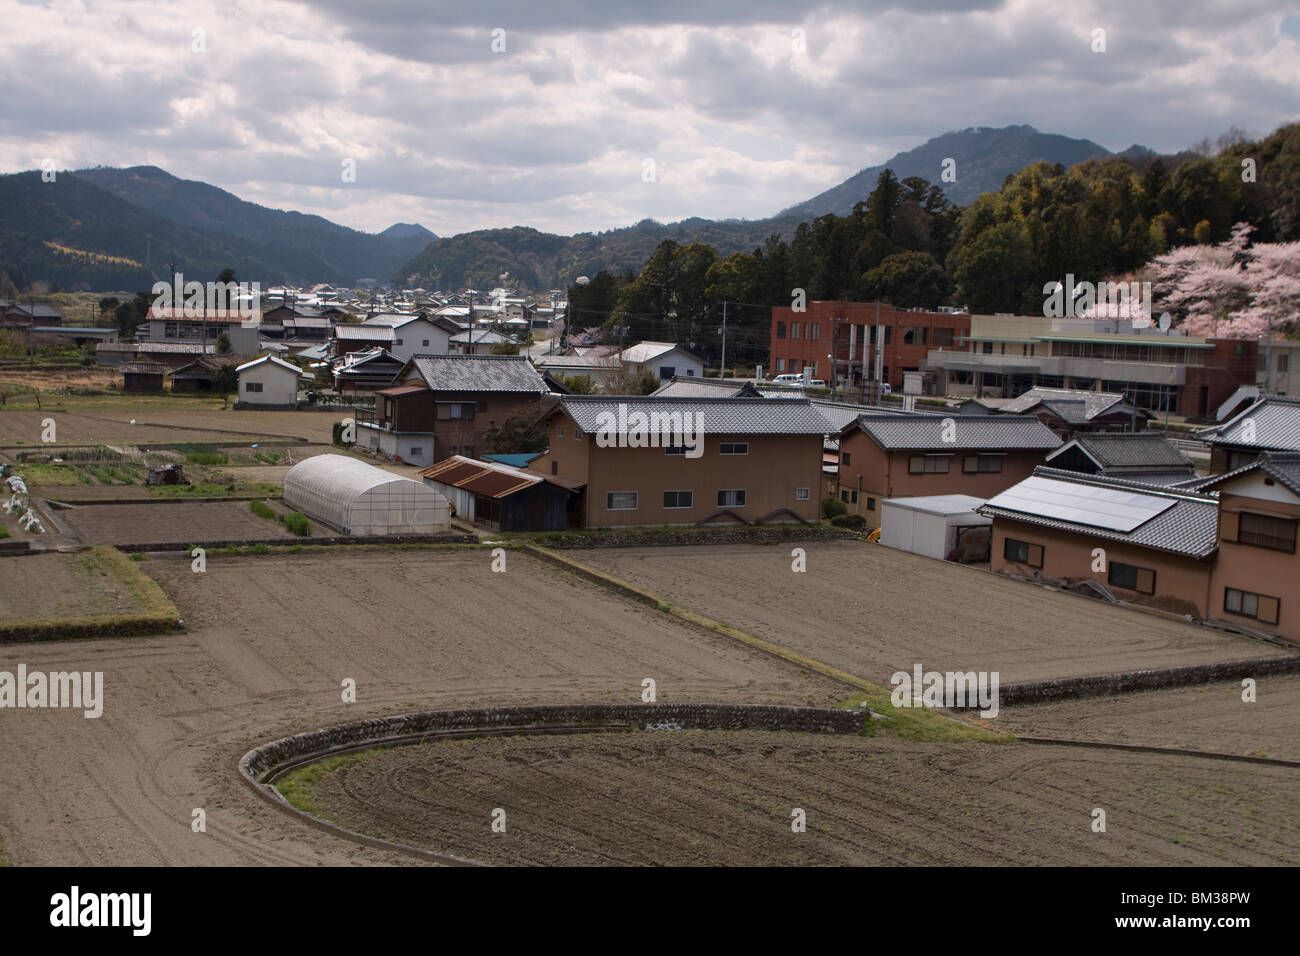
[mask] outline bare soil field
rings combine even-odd
[[[576,560],[651,591],[668,601],[885,686],[895,671],[911,671],[917,662],[927,670],[998,671],[1003,684],[1063,677],[1281,655],[1293,653],[1265,643],[1124,608],[876,545],[856,542],[798,542],[807,554],[807,572],[792,573],[790,546],[741,545],[590,549],[564,552]]]
[[[0,844],[18,865],[141,865],[329,864],[410,862],[385,852],[357,846],[293,820],[249,790],[235,770],[242,753],[269,739],[370,717],[444,707],[640,700],[642,678],[656,678],[659,700],[831,705],[847,696],[849,689],[689,626],[525,555],[510,554],[507,573],[492,573],[490,552],[421,550],[250,557],[209,557],[206,573],[194,574],[187,560],[150,560],[139,565],[175,600],[189,632],[170,636],[0,647],[0,670],[87,670],[104,672],[104,715],[94,720],[68,710],[0,710]],[[207,834],[190,832],[193,808],[207,811]],[[341,681],[356,680],[357,703],[342,703]]]
[[[1294,865],[1300,862],[1300,827],[1292,811],[1300,786],[1300,769],[1221,764],[1197,758],[1018,744],[919,745],[890,739],[796,733],[697,730],[445,741],[373,751],[342,763],[309,786],[314,808],[349,829],[490,863],[548,865]],[[1106,833],[1091,832],[1092,810],[1106,810]],[[493,808],[506,810],[506,832],[491,832]],[[794,833],[791,826],[794,807],[806,812],[806,832]]]
[[[155,502],[136,504],[105,504],[87,505],[49,512],[61,524],[81,541],[88,544],[113,544],[174,543],[182,545],[201,545],[206,541],[253,540],[290,538],[294,536],[278,523],[253,514],[247,501],[224,502]]]
[[[41,618],[59,618],[111,614],[131,614],[142,610],[117,575],[105,569],[93,554],[51,553],[0,559],[0,619],[18,621]]]
[[[179,407],[168,408],[165,403],[138,403],[123,399],[103,404],[77,404],[66,409],[0,411],[0,445],[40,446],[44,419],[54,418],[58,444],[132,443],[243,440],[255,441],[260,438],[290,438],[295,440],[327,443],[331,441],[333,423],[351,413],[345,409],[323,412],[224,411],[216,404],[206,408],[190,401]]]
[[[1236,681],[1099,698],[1001,708],[998,718],[985,723],[1021,735],[1182,748],[1192,750],[1300,760],[1300,675],[1258,677],[1255,703],[1242,702],[1242,684]]]

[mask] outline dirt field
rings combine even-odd
[[[138,613],[141,608],[116,575],[104,569],[92,554],[48,554],[0,559],[0,619],[9,620],[74,617],[119,613]]]
[[[1219,764],[1196,758],[1017,744],[924,746],[885,739],[785,733],[685,731],[443,741],[379,751],[343,764],[310,787],[315,806],[348,828],[489,863],[554,865],[1295,865],[1300,862],[1300,827],[1292,813],[1300,778],[1298,769]],[[1107,813],[1106,833],[1091,832],[1092,811],[1099,806]],[[490,831],[492,809],[506,810],[506,833]],[[791,831],[792,808],[806,811],[806,833]]]
[[[244,440],[255,441],[260,438],[290,438],[302,441],[330,443],[332,424],[351,413],[342,409],[329,412],[273,412],[221,410],[217,405],[207,409],[188,402],[184,407],[170,409],[123,399],[101,405],[79,404],[65,411],[51,410],[0,411],[0,446],[39,446],[42,442],[42,420],[54,418],[57,443],[63,444],[133,443]]]
[[[1003,708],[997,720],[988,722],[1011,732],[1024,735],[1174,747],[1215,752],[1300,760],[1300,675],[1257,678],[1255,703],[1243,703],[1240,681],[1100,698]]]
[[[247,501],[166,503],[88,505],[46,512],[86,544],[114,544],[169,543],[202,545],[206,541],[217,541],[290,538],[294,536],[278,523],[254,515]]]
[[[353,845],[294,821],[251,792],[236,774],[237,761],[250,747],[277,737],[368,717],[441,707],[640,700],[642,677],[655,677],[660,701],[717,701],[830,705],[848,695],[846,688],[683,624],[523,555],[510,554],[507,573],[491,573],[489,552],[408,551],[209,559],[206,574],[194,574],[186,560],[141,563],[176,603],[190,631],[176,636],[0,647],[0,671],[25,662],[30,670],[88,670],[104,672],[104,717],[94,720],[64,710],[0,710],[0,842],[10,860],[20,865],[247,864],[330,864],[404,862],[388,854]],[[357,681],[358,703],[342,703],[339,683],[349,676]],[[206,809],[208,833],[191,833],[191,811]]]
[[[928,670],[998,671],[1003,683],[1287,654],[1272,645],[1123,608],[871,544],[852,542],[806,542],[807,572],[792,573],[789,546],[697,546],[567,551],[574,559],[652,591],[667,600],[886,686],[892,673],[921,664]]]

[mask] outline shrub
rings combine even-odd
[[[258,500],[252,500],[250,503],[250,508],[254,514],[262,518],[273,520],[276,518],[275,513],[264,501]]]
[[[857,530],[864,528],[866,524],[866,520],[863,516],[856,514],[840,514],[831,518],[831,524],[837,527],[842,527]]]
[[[829,519],[833,520],[836,516],[847,514],[847,507],[843,502],[836,498],[828,496],[822,499],[821,506],[821,514],[823,518]]]
[[[305,515],[297,512],[292,512],[281,518],[286,528],[291,532],[300,536],[309,536],[312,532],[310,521]]]

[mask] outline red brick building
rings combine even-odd
[[[802,373],[805,367],[813,368],[813,377],[832,385],[832,368],[828,356],[835,354],[835,385],[852,393],[874,377],[876,324],[885,325],[881,379],[900,392],[905,371],[919,371],[930,350],[958,348],[958,340],[970,335],[970,314],[903,310],[883,303],[815,301],[808,304],[806,311],[798,312],[789,307],[774,307],[771,314],[771,374]]]

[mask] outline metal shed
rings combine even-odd
[[[967,495],[943,495],[887,499],[882,502],[880,542],[887,546],[939,559],[953,558],[965,562],[988,561],[988,549],[991,538],[991,519],[972,510],[985,504],[985,500]]]
[[[450,530],[450,511],[447,499],[435,490],[417,481],[402,477],[347,456],[327,454],[306,459],[290,469],[284,479],[284,503],[310,517],[345,533],[355,535],[427,534]]]

